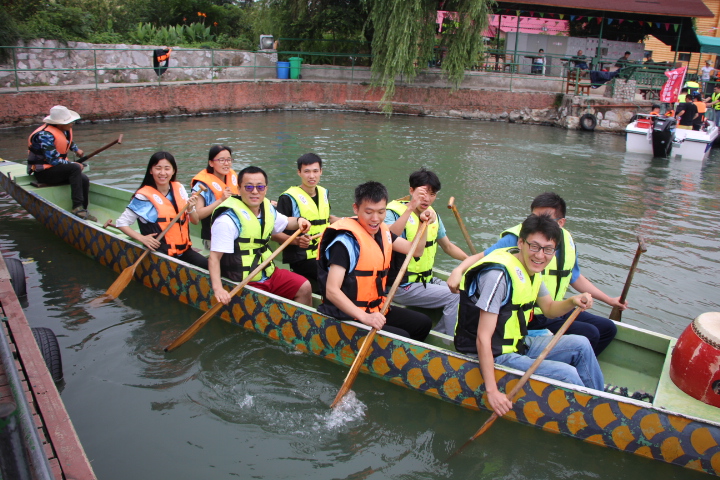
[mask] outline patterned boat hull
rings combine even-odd
[[[720,474],[720,430],[718,422],[676,414],[648,403],[556,382],[532,378],[524,387],[507,418],[552,432],[574,437],[589,443],[612,448],[716,475]],[[438,347],[412,341],[381,332],[378,336],[361,371],[413,390],[471,409],[487,409],[485,390],[476,360]],[[310,309],[246,287],[219,315],[225,320],[292,346],[302,352],[322,357],[339,364],[350,365],[367,332],[365,327],[353,322],[341,322]],[[143,250],[136,245],[92,223],[83,221],[10,180],[5,172],[0,172],[0,186],[39,221],[70,245],[119,273],[138,259]],[[138,268],[134,277],[148,287],[204,311],[211,305],[211,289],[208,275],[203,271],[161,255],[150,254]],[[516,371],[496,368],[495,376],[501,389],[509,391],[521,376]]]

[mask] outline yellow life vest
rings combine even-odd
[[[543,281],[554,301],[562,301],[565,297],[572,275],[572,271],[577,259],[577,253],[575,245],[571,235],[566,229],[562,228],[563,236],[562,242],[558,247],[557,251],[543,272]],[[510,234],[513,234],[519,237],[521,225],[518,225],[503,232],[500,237]],[[540,315],[542,313],[538,306],[535,310],[535,314]]]
[[[403,278],[402,283],[416,283],[421,282],[424,284],[428,282],[432,279],[433,266],[437,248],[437,237],[439,229],[439,221],[427,225],[427,238],[422,256],[418,258],[414,257],[410,260],[405,277]],[[421,222],[415,212],[412,212],[405,226],[405,236],[408,241],[413,241],[418,231]],[[408,202],[393,200],[385,207],[400,216],[406,211]],[[430,210],[435,211],[430,206]]]
[[[504,354],[516,352],[520,354],[526,353],[527,348],[523,340],[527,333],[527,324],[531,321],[534,307],[543,277],[539,272],[531,277],[515,255],[519,250],[515,247],[496,249],[476,263],[465,272],[460,283],[460,302],[454,342],[458,352],[477,353],[476,341],[480,311],[476,304],[480,294],[475,290],[477,277],[483,270],[500,269],[508,280],[508,295],[498,315],[497,325],[491,340],[492,353],[494,357]]]
[[[247,205],[243,203],[240,197],[234,196],[225,200],[213,211],[212,218],[213,224],[225,211],[232,210],[240,223],[239,227],[240,233],[236,240],[233,253],[223,255],[220,262],[221,274],[234,281],[241,281],[260,264],[266,260],[271,254],[268,244],[273,230],[276,218],[275,212],[268,200],[264,199],[261,209],[261,218],[257,217]],[[253,281],[261,281],[264,277],[270,277],[276,268],[271,261],[267,267],[250,280]]]
[[[328,198],[327,189],[317,185],[317,197],[318,203],[316,204],[312,197],[299,186],[292,186],[281,195],[287,195],[294,199],[299,211],[301,217],[305,218],[311,223],[311,227],[306,234],[312,236],[323,233],[329,224],[330,208]],[[307,249],[302,249],[296,246],[288,246],[283,252],[283,261],[288,264],[307,259],[313,259],[317,257],[317,251],[320,239],[319,235],[317,238],[313,239]],[[294,231],[285,231],[290,234]]]

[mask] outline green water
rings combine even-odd
[[[59,337],[66,374],[61,394],[94,468],[100,479],[290,478],[525,479],[586,478],[707,478],[693,472],[503,421],[449,464],[444,461],[489,415],[470,411],[361,375],[353,386],[357,396],[346,411],[331,414],[327,409],[345,375],[345,368],[294,351],[224,322],[213,321],[190,342],[168,357],[161,349],[200,313],[132,283],[116,302],[96,309],[86,305],[115,280],[115,274],[60,242],[6,196],[0,198],[0,249],[26,261],[29,294],[27,315],[32,325],[52,327]],[[635,234],[644,234],[650,247],[640,262],[629,297],[632,309],[622,315],[625,322],[677,337],[697,314],[718,309],[720,154],[714,151],[706,162],[662,160],[624,152],[624,137],[543,127],[444,119],[333,113],[283,112],[78,125],[74,132],[81,147],[90,152],[124,132],[124,142],[91,161],[91,180],[131,189],[137,188],[151,153],[167,149],[180,163],[179,179],[185,183],[204,166],[210,144],[223,143],[234,147],[235,170],[253,164],[269,172],[271,199],[297,182],[295,158],[312,150],[326,161],[322,184],[330,190],[334,214],[350,215],[353,186],[370,179],[385,182],[393,199],[407,194],[407,175],[422,165],[437,172],[444,183],[436,204],[453,241],[467,249],[453,216],[444,206],[453,195],[478,249],[490,245],[501,231],[526,217],[532,197],[553,189],[568,201],[568,225],[578,243],[583,274],[612,296],[619,295],[636,248]],[[6,129],[0,143],[0,158],[22,159],[29,129]],[[449,270],[457,263],[439,252],[438,267]],[[608,314],[610,308],[598,302],[595,311]]]

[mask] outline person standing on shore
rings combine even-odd
[[[50,185],[56,185],[69,182],[72,202],[71,213],[84,220],[97,221],[87,210],[89,193],[89,179],[83,172],[84,167],[83,163],[68,161],[68,155],[71,150],[79,157],[83,157],[83,151],[73,142],[73,123],[81,118],[78,113],[60,105],[52,107],[48,116],[43,119],[43,125],[36,129],[28,138],[28,172],[34,174],[38,182]]]

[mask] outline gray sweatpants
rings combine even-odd
[[[414,306],[426,308],[443,308],[443,315],[433,330],[435,331],[453,336],[457,319],[457,313],[459,301],[459,294],[455,294],[450,291],[445,281],[435,277],[423,287],[423,283],[413,283],[406,287],[399,287],[393,301],[401,305],[408,306]]]

